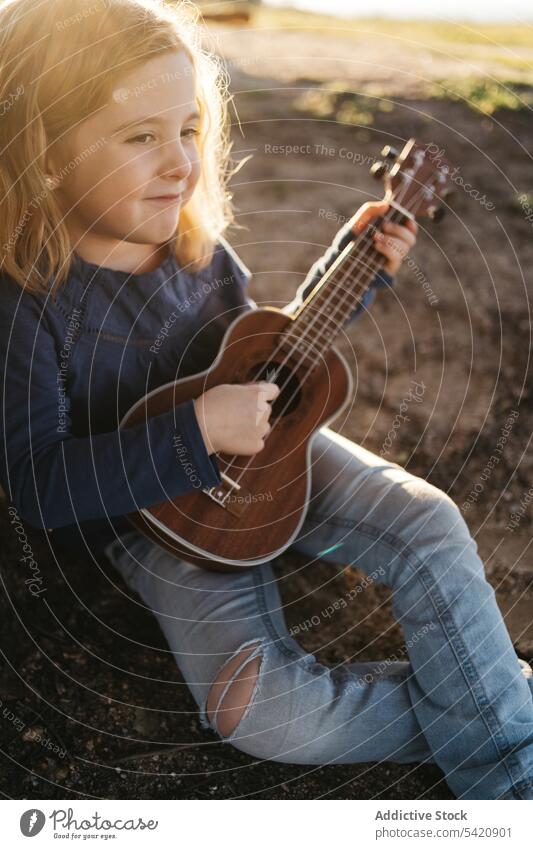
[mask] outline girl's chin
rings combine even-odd
[[[179,221],[179,216],[167,217],[166,221],[157,221],[153,220],[144,226],[139,227],[135,232],[133,241],[135,241],[159,244],[174,236],[178,229]]]

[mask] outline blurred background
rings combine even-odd
[[[230,80],[234,164],[243,163],[231,182],[238,223],[226,236],[253,273],[250,294],[258,304],[285,305],[345,220],[365,201],[382,199],[384,189],[368,172],[386,143],[400,149],[409,137],[437,145],[454,166],[454,192],[442,222],[421,220],[418,243],[390,290],[380,290],[372,309],[346,328],[336,344],[351,366],[356,387],[353,402],[330,427],[445,490],[461,508],[475,538],[519,655],[533,658],[532,520],[533,482],[531,363],[531,314],[533,246],[533,9],[530,2],[429,4],[423,0],[366,4],[344,0],[265,0],[261,2],[200,2],[206,25],[206,44],[224,59]],[[450,798],[438,768],[388,764],[316,769],[255,763],[200,730],[195,708],[152,617],[87,563],[63,563],[59,571],[40,535],[31,538],[49,586],[47,600],[55,612],[49,618],[9,573],[10,593],[34,624],[35,644],[21,629],[14,660],[23,680],[37,681],[40,698],[31,704],[12,678],[2,683],[25,723],[18,735],[10,723],[0,723],[9,792],[44,798],[91,795],[108,798]],[[306,566],[306,560],[288,552],[275,562],[288,619],[304,646],[330,665],[348,660],[407,659],[401,628],[392,618],[388,588],[370,585],[353,603],[329,616],[323,612],[364,577],[356,564]],[[53,755],[37,742],[37,728],[67,750],[68,756]],[[19,558],[18,541],[6,526],[2,534],[6,558]],[[20,626],[7,611],[0,624],[11,646]],[[415,382],[425,385],[421,401],[406,401]],[[121,625],[94,633],[94,617]],[[67,689],[61,668],[85,686]],[[406,402],[408,420],[395,427],[396,415]],[[183,741],[177,751],[153,741]],[[108,702],[92,693],[108,693]]]

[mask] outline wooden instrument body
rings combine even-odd
[[[283,389],[272,404],[271,425],[263,450],[253,456],[233,456],[217,453],[218,465],[223,475],[223,487],[211,495],[200,489],[128,515],[128,519],[147,536],[180,559],[209,569],[234,571],[251,567],[271,559],[282,552],[297,535],[305,517],[311,486],[310,454],[312,440],[318,429],[334,420],[349,402],[353,387],[351,373],[342,355],[332,345],[311,370],[309,362],[298,364],[298,358],[287,360],[275,382]],[[128,427],[169,410],[191,398],[197,398],[212,387],[226,383],[244,383],[268,379],[266,369],[284,363],[286,353],[274,354],[278,347],[280,333],[290,327],[293,316],[275,308],[258,308],[242,314],[228,327],[216,358],[210,367],[201,373],[168,383],[152,391],[133,406],[121,421],[120,427]]]

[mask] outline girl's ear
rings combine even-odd
[[[45,151],[44,162],[44,168],[45,182],[48,188],[52,190],[56,189],[61,181],[59,174],[60,172],[60,168],[58,164],[59,154],[57,147],[50,147]]]
[[[56,170],[53,165],[51,158],[48,154],[45,154],[45,160],[44,177],[47,188],[52,190],[58,187],[59,181],[56,175]]]

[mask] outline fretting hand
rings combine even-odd
[[[373,236],[375,249],[384,255],[387,261],[383,268],[389,275],[394,276],[400,267],[402,262],[415,244],[418,225],[414,220],[408,220],[405,225],[385,221],[382,225],[383,233],[376,231]],[[389,208],[389,204],[385,202],[369,202],[362,205],[351,220],[353,233],[357,235],[374,219],[385,214]]]

